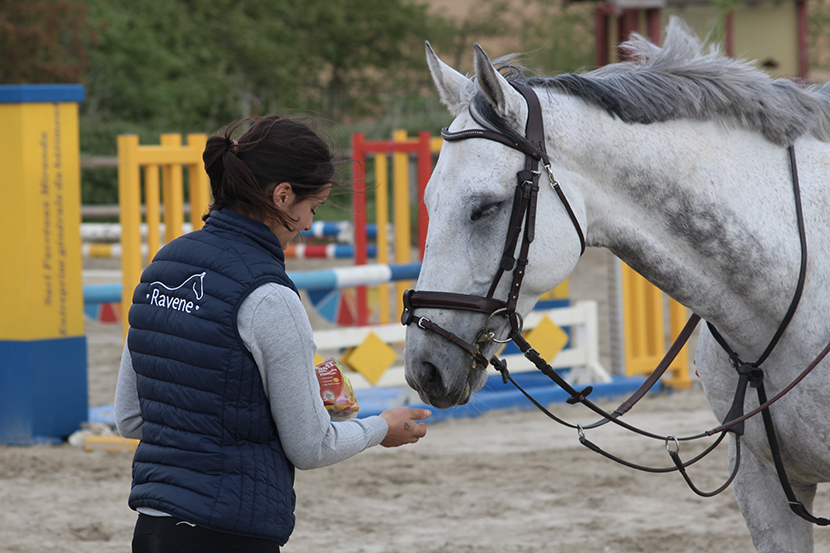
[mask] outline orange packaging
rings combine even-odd
[[[344,421],[356,417],[359,410],[359,406],[355,397],[352,385],[339,364],[335,359],[330,358],[315,367],[320,387],[321,396],[332,420]]]

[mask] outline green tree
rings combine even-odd
[[[412,82],[423,82],[423,39],[433,26],[424,6],[403,0],[172,0],[163,3],[150,0],[89,0],[91,15],[101,38],[99,47],[92,53],[87,82],[89,100],[85,108],[85,115],[129,120],[154,125],[163,123],[179,130],[194,128],[210,130],[223,123],[254,111],[298,110],[312,110],[340,120],[351,114],[369,113],[388,90],[408,91]]]
[[[117,133],[138,132],[143,143],[156,143],[160,132],[210,132],[239,117],[270,112],[308,111],[333,118],[339,123],[377,117],[391,104],[422,96],[429,79],[422,51],[425,37],[441,43],[452,29],[445,21],[429,15],[425,7],[408,0],[181,0],[87,0],[90,19],[99,36],[99,45],[90,54],[90,67],[85,79],[87,99],[81,106],[81,148],[85,155],[114,155]],[[114,198],[114,171],[92,170],[83,172],[84,197],[102,201]]]
[[[522,22],[522,51],[527,53],[527,64],[541,73],[561,73],[572,72],[592,66],[595,62],[594,19],[594,5],[590,3],[564,3],[553,0],[525,0],[526,14]]]
[[[453,47],[450,65],[458,70],[472,65],[472,48],[474,43],[489,38],[515,35],[517,31],[517,22],[513,16],[510,0],[482,0],[469,3],[463,17],[456,21],[455,32],[451,35],[453,39]]]
[[[424,65],[423,42],[431,27],[431,20],[424,5],[401,0],[341,0],[312,2],[293,0],[292,13],[295,17],[293,27],[297,33],[298,42],[308,46],[309,60],[316,69],[315,75],[307,83],[322,96],[320,108],[329,116],[343,121],[347,114],[361,115],[372,111],[372,107],[378,105],[384,93],[391,91],[408,92],[415,77],[417,69]]]
[[[0,0],[0,83],[11,84],[76,83],[81,81],[88,65],[88,49],[95,41],[95,34],[87,18],[87,9],[83,3],[69,0]]]
[[[807,9],[809,14],[808,29],[809,50],[808,57],[810,65],[810,79],[824,81],[830,77],[830,39],[826,30],[830,27],[830,0],[809,0]]]
[[[84,115],[90,120],[129,121],[137,124],[178,131],[202,128],[209,122],[212,112],[224,116],[228,108],[229,91],[235,87],[232,74],[225,70],[227,56],[211,56],[211,50],[219,50],[215,44],[205,42],[207,31],[198,25],[184,3],[179,1],[157,2],[150,0],[89,0],[90,14],[100,37],[99,47],[92,52],[86,82],[87,100],[82,107]]]

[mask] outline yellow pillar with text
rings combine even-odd
[[[85,97],[82,85],[1,85],[0,91],[0,193],[6,203],[0,221],[0,241],[3,263],[0,273],[0,288],[4,291],[0,316],[0,443],[23,444],[62,439],[75,431],[88,417],[86,339],[84,335],[80,216],[80,162],[78,104]]]

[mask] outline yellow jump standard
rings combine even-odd
[[[88,417],[86,340],[84,333],[80,225],[80,185],[78,103],[85,99],[82,85],[1,85],[0,93],[0,195],[4,200],[3,212],[0,216],[0,252],[2,259],[0,282],[3,298],[0,302],[0,444],[24,444],[59,440],[75,432]]]

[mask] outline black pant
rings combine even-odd
[[[132,553],[275,553],[279,552],[279,545],[273,541],[239,536],[198,527],[174,517],[158,517],[139,514],[134,533],[132,544]]]

